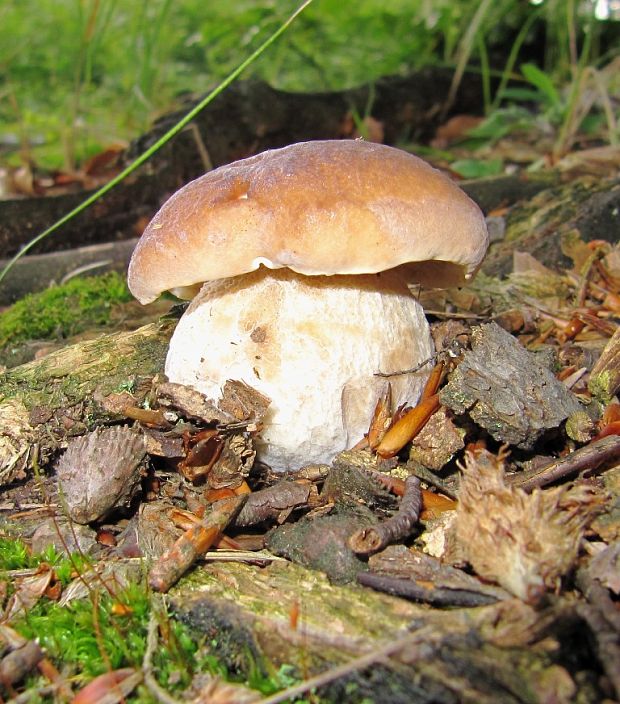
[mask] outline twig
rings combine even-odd
[[[620,436],[608,436],[579,449],[534,471],[510,476],[511,485],[518,486],[526,491],[530,491],[537,487],[541,487],[573,474],[584,471],[592,471],[602,465],[620,458]]]
[[[374,376],[385,378],[389,378],[395,376],[405,375],[409,374],[413,374],[419,371],[429,363],[431,362],[435,362],[439,353],[436,353],[415,366],[407,369],[389,372],[374,372]]]
[[[415,580],[372,572],[361,572],[357,577],[358,583],[382,592],[439,606],[476,607],[498,602],[498,598],[490,595],[463,589],[452,589],[433,586],[423,586]]]
[[[396,514],[382,523],[356,531],[349,539],[349,545],[356,554],[368,555],[377,552],[389,544],[409,536],[418,521],[422,505],[420,482],[417,477],[411,476],[405,480],[405,491],[401,500],[399,508]]]
[[[152,589],[159,592],[165,592],[189,569],[194,562],[206,552],[220,534],[237,515],[241,509],[247,498],[247,493],[222,500],[214,504],[212,510],[198,523],[185,532],[166,553],[160,557],[153,567],[149,575],[149,584]]]
[[[450,486],[447,482],[438,476],[432,471],[425,466],[418,462],[413,460],[409,460],[406,465],[406,469],[423,482],[438,489],[444,495],[453,500],[457,500],[457,493],[454,487]]]

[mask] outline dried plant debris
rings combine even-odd
[[[128,505],[139,488],[141,476],[140,466],[145,454],[145,441],[142,435],[122,426],[115,426],[107,428],[98,428],[92,432],[71,441],[67,449],[57,464],[57,473],[59,488],[59,494],[71,519],[80,524],[84,524],[103,519],[115,509]]]
[[[95,555],[100,552],[100,547],[96,541],[96,531],[89,526],[77,524],[64,518],[54,517],[45,520],[39,524],[31,538],[30,545],[34,554],[39,554],[52,547],[60,554],[68,555],[79,552],[84,555]]]
[[[229,488],[234,489],[238,488],[248,476],[253,465],[256,455],[252,438],[246,433],[236,433],[223,438],[222,450],[208,475],[207,480],[209,487],[213,489]]]
[[[20,400],[14,399],[8,399],[0,402],[0,486],[8,484],[16,479],[23,478],[27,467],[31,447],[34,437],[28,410]]]
[[[283,480],[271,486],[251,493],[235,520],[234,525],[238,528],[252,526],[267,521],[276,521],[282,524],[293,510],[299,507],[307,505],[313,488],[308,482],[304,484],[293,481]]]
[[[165,592],[192,566],[194,562],[206,552],[236,516],[247,499],[247,495],[236,496],[213,503],[205,516],[180,536],[170,549],[161,555],[150,571],[148,580],[150,588],[159,592]]]
[[[441,403],[459,414],[468,413],[477,424],[484,428],[497,440],[525,449],[531,449],[537,440],[545,431],[558,427],[567,417],[581,409],[578,400],[554,375],[535,353],[530,352],[520,345],[518,341],[495,323],[489,323],[472,329],[472,350],[464,355],[463,359],[440,394]]]
[[[219,408],[230,415],[238,421],[245,422],[259,423],[263,418],[271,402],[269,398],[244,382],[237,380],[227,380],[222,389],[222,397],[218,403]]]
[[[234,419],[227,413],[223,411],[212,401],[198,391],[186,385],[168,382],[160,381],[156,384],[155,393],[158,405],[162,408],[178,412],[186,419],[200,421],[207,424],[216,423],[227,424]]]
[[[588,386],[591,392],[596,396],[607,402],[617,393],[620,388],[620,328],[618,328],[608,342],[592,370]]]
[[[575,563],[585,528],[601,506],[601,501],[588,486],[560,487],[545,490],[535,489],[530,495],[521,489],[509,486],[505,480],[503,458],[482,451],[467,454],[460,486],[456,525],[456,537],[459,550],[480,577],[494,581],[519,598],[530,603],[538,603],[547,589],[555,589]]]
[[[17,684],[41,662],[45,656],[43,651],[36,641],[26,639],[9,626],[5,624],[0,624],[0,651],[1,655],[0,664],[0,681],[2,689],[6,688],[10,690],[11,686]]]
[[[618,541],[608,546],[603,548],[595,555],[591,559],[588,568],[589,572],[593,578],[599,581],[601,585],[608,589],[616,595],[620,595],[620,543]]]

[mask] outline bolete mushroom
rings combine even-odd
[[[259,457],[277,470],[294,469],[308,463],[329,461],[337,452],[364,436],[375,404],[386,382],[374,373],[412,368],[430,358],[434,349],[424,312],[407,287],[411,282],[437,286],[460,284],[475,273],[486,251],[488,238],[484,217],[474,202],[445,176],[420,159],[404,151],[379,144],[347,140],[298,143],[219,167],[181,188],[163,206],[148,225],[133,254],[128,273],[129,289],[142,304],[152,301],[166,289],[185,298],[199,291],[182,317],[171,340],[164,371],[171,381],[191,386],[216,399],[226,379],[242,379],[272,400],[258,444]],[[426,374],[408,374],[391,379],[395,404],[417,402]]]

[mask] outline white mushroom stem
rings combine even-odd
[[[229,379],[242,380],[272,399],[258,445],[259,458],[278,471],[296,469],[307,463],[329,462],[335,454],[364,437],[377,399],[387,382],[373,373],[412,368],[432,356],[432,342],[425,314],[396,270],[377,274],[338,276],[303,276],[286,269],[270,270],[260,267],[257,271],[237,277],[206,283],[181,319],[171,340],[165,371],[171,381],[192,386],[211,398],[220,398],[222,385]],[[393,377],[391,384],[395,404],[417,402],[427,376],[426,372]]]

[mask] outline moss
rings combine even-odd
[[[27,295],[0,315],[0,348],[19,343],[28,340],[61,338],[76,334],[92,326],[103,325],[109,322],[111,311],[114,305],[130,301],[132,297],[122,276],[115,271],[101,276],[73,279],[63,285],[52,287],[42,292]]]

